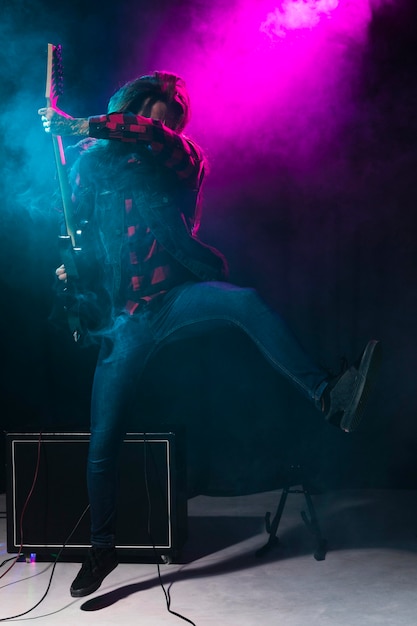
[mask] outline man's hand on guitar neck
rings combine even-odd
[[[38,113],[41,117],[41,118],[45,132],[48,133],[59,136],[69,136],[73,135],[78,136],[88,136],[89,126],[88,118],[74,118],[58,108],[49,107],[39,108]]]

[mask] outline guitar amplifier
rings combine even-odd
[[[86,467],[89,438],[89,433],[6,433],[7,486],[6,491],[7,525],[7,549],[9,553],[17,553],[22,543],[22,551],[25,555],[34,554],[41,560],[53,560],[64,544],[60,559],[81,561],[90,544],[90,520],[89,511],[80,519],[88,504],[86,481]],[[187,508],[185,456],[175,432],[161,433],[128,433],[123,443],[120,466],[120,483],[116,537],[119,560],[123,562],[171,562],[176,560],[187,535]]]

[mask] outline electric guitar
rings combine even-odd
[[[81,324],[78,311],[77,299],[71,291],[73,281],[79,278],[78,272],[75,260],[76,253],[80,251],[80,247],[76,245],[76,237],[75,222],[72,208],[71,191],[68,176],[65,154],[61,136],[51,135],[59,186],[62,202],[66,234],[59,236],[59,244],[61,259],[65,267],[68,278],[64,291],[68,297],[65,307],[70,328],[73,337],[76,342],[81,338]],[[63,85],[62,45],[48,44],[46,87],[45,95],[48,107],[57,108],[58,98],[62,95]]]

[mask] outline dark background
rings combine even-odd
[[[205,193],[205,214],[200,236],[220,248],[230,260],[232,282],[256,287],[265,299],[286,318],[308,351],[323,365],[337,371],[342,355],[354,360],[371,336],[383,340],[384,360],[365,423],[350,437],[322,423],[321,417],[263,362],[253,345],[236,331],[227,331],[167,348],[151,362],[139,391],[140,409],[137,424],[186,423],[189,435],[189,455],[208,493],[243,492],[276,486],[287,463],[301,462],[319,487],[347,487],[415,488],[417,480],[417,403],[414,365],[417,343],[416,308],[417,104],[417,12],[412,1],[369,2],[370,19],[366,29],[366,40],[355,53],[355,80],[350,83],[350,110],[337,137],[314,156],[316,168],[297,167],[278,152],[254,151],[242,158],[242,140],[209,148],[212,162]],[[96,348],[75,346],[60,315],[53,315],[54,268],[60,263],[57,247],[58,215],[51,200],[55,186],[49,139],[44,134],[35,111],[43,105],[46,45],[50,41],[63,44],[66,90],[62,107],[79,116],[104,112],[108,96],[123,81],[153,69],[165,40],[160,35],[161,23],[170,22],[173,31],[186,27],[172,17],[205,7],[205,2],[128,2],[53,3],[3,0],[1,12],[0,185],[0,318],[1,342],[0,427],[2,431],[88,429],[88,405]],[[1,460],[0,485],[5,488],[4,460]],[[241,90],[249,115],[251,98]],[[195,125],[195,139],[205,138]],[[309,125],[308,108],[301,119]],[[216,138],[216,127],[206,134]]]

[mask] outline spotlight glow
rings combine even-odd
[[[259,157],[301,169],[319,167],[321,155],[333,154],[341,133],[353,114],[355,85],[360,69],[361,51],[366,44],[369,23],[371,18],[371,3],[392,1],[387,0],[260,0],[255,3],[251,0],[196,0],[183,22],[181,14],[177,16],[177,29],[172,29],[172,19],[161,24],[159,34],[151,51],[152,66],[145,70],[162,69],[180,74],[186,81],[191,97],[193,115],[187,132],[205,148],[214,170],[218,154],[223,159],[227,150],[242,162],[253,163]],[[269,22],[269,36],[259,28]],[[134,63],[140,56],[140,52],[131,56]]]
[[[260,24],[260,31],[265,33],[272,39],[277,38],[284,38],[289,30],[306,29],[311,29],[319,23],[322,16],[330,17],[330,13],[338,7],[339,0],[284,0],[281,8],[277,8],[268,14],[266,20]]]

